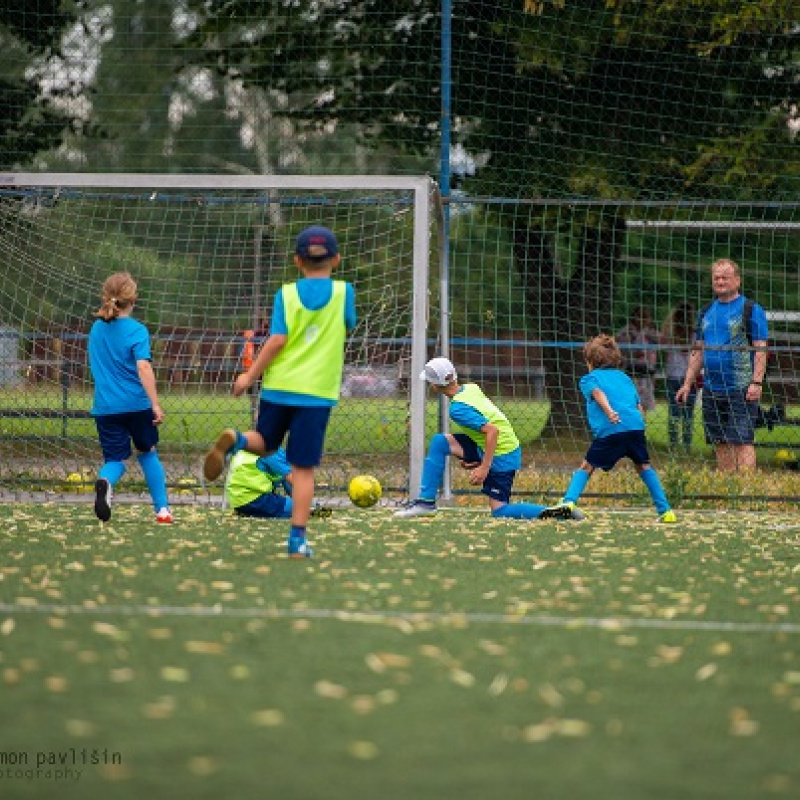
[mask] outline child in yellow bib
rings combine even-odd
[[[338,402],[343,366],[346,335],[356,326],[355,294],[351,284],[330,278],[340,262],[338,242],[332,231],[322,226],[312,226],[302,231],[296,238],[294,260],[303,276],[296,282],[282,286],[275,295],[269,336],[259,350],[251,366],[236,378],[233,388],[233,396],[241,396],[261,377],[262,381],[257,427],[244,433],[231,429],[223,431],[205,457],[204,474],[209,481],[221,474],[229,457],[242,449],[260,456],[275,452],[287,437],[286,452],[293,478],[291,522],[287,546],[290,558],[305,558],[313,555],[306,536],[307,523],[311,514],[315,483],[315,469],[321,461],[330,413]]]

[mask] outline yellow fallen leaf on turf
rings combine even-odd
[[[729,713],[730,727],[729,732],[735,736],[751,736],[756,734],[759,729],[759,723],[751,718],[747,709],[740,707],[734,707]]]
[[[255,725],[269,727],[276,727],[284,724],[285,718],[282,711],[275,709],[262,709],[252,713],[251,720]]]
[[[373,743],[368,741],[354,741],[348,744],[348,751],[351,756],[360,760],[370,760],[376,758],[379,753],[377,746]]]
[[[553,708],[557,708],[563,705],[564,699],[561,693],[551,684],[547,683],[540,686],[538,690],[538,693],[541,699],[549,706]]]
[[[163,696],[151,703],[145,704],[142,710],[143,715],[150,719],[166,719],[172,716],[176,707],[176,703],[174,698],[170,696]]]
[[[390,705],[396,703],[399,698],[398,692],[394,689],[389,688],[378,691],[375,697],[376,702],[382,705]]]
[[[492,696],[496,697],[503,693],[507,687],[509,682],[508,675],[504,673],[500,673],[494,677],[488,689],[488,693]]]
[[[591,726],[587,721],[576,719],[562,719],[557,722],[556,728],[558,735],[569,737],[580,737],[588,735],[591,731]]]
[[[90,722],[84,720],[74,719],[66,720],[65,727],[68,734],[78,737],[85,737],[93,735],[96,729],[96,726]]]
[[[218,655],[224,652],[224,647],[222,644],[214,642],[198,641],[187,641],[184,645],[187,652],[194,653],[203,654]]]
[[[128,639],[128,634],[113,624],[105,622],[94,622],[92,628],[97,634],[111,638],[118,641],[122,641]]]
[[[115,683],[122,683],[131,681],[134,677],[134,670],[128,667],[110,669],[109,674],[109,679]]]
[[[476,681],[475,677],[470,673],[461,669],[455,668],[450,670],[450,677],[452,681],[458,685],[468,688],[472,687]]]
[[[479,645],[482,650],[488,654],[498,656],[506,655],[507,647],[493,641],[484,639],[479,641]]]
[[[718,667],[715,663],[710,663],[699,668],[695,674],[695,679],[699,681],[704,681],[716,674]]]
[[[348,695],[347,689],[344,687],[325,680],[322,680],[315,683],[314,688],[315,692],[320,696],[335,699],[341,699]]]
[[[249,668],[245,665],[238,664],[240,665],[234,665],[230,668],[229,673],[232,678],[238,680],[244,680],[250,676],[250,672]]]
[[[531,725],[525,727],[522,732],[522,737],[524,741],[533,743],[544,742],[552,736],[554,731],[552,723],[548,722]]]
[[[3,670],[3,680],[5,684],[12,685],[16,684],[19,682],[21,675],[20,670],[13,668],[7,668]]]
[[[11,634],[15,628],[15,621],[12,617],[4,620],[0,626],[0,634],[6,636]]]
[[[683,656],[684,648],[680,646],[672,646],[662,645],[656,648],[656,651],[659,657],[664,661],[668,663],[675,663]]]
[[[188,770],[193,774],[199,777],[203,777],[208,776],[217,771],[217,765],[215,760],[208,756],[195,756],[190,759],[187,765]]]
[[[728,655],[732,652],[732,647],[730,643],[722,641],[722,642],[715,643],[711,650],[712,653],[717,656]]]
[[[373,712],[376,706],[376,701],[371,695],[359,695],[352,698],[350,702],[353,709],[356,713],[364,715]]]
[[[62,676],[55,675],[53,676],[48,676],[45,680],[45,685],[49,692],[58,693],[65,692],[68,687],[68,681]]]
[[[161,670],[161,678],[166,681],[179,683],[180,682],[188,682],[190,677],[188,670],[178,667],[164,666]]]

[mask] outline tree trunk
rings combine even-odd
[[[537,331],[543,344],[543,359],[546,372],[545,384],[551,407],[550,416],[543,432],[544,437],[572,435],[579,439],[586,438],[585,402],[578,388],[579,379],[586,371],[583,355],[583,345],[590,338],[602,332],[611,332],[614,273],[620,256],[625,234],[624,220],[615,209],[598,218],[585,219],[578,233],[581,238],[577,262],[566,276],[554,259],[554,233],[528,225],[516,229],[514,239],[515,259],[521,278],[532,329]]]

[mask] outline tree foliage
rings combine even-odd
[[[69,130],[82,128],[81,114],[69,103],[82,88],[67,80],[56,85],[42,82],[48,64],[60,56],[64,32],[78,20],[78,8],[61,0],[40,0],[32,6],[29,0],[5,0],[0,6],[0,121],[0,169],[18,168],[28,164],[34,156],[58,145]]]

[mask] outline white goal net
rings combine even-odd
[[[258,396],[232,398],[231,382],[268,332],[273,295],[280,286],[299,277],[291,256],[295,234],[309,224],[324,224],[336,232],[343,258],[337,277],[354,283],[359,324],[348,340],[341,402],[332,416],[319,482],[321,491],[341,492],[351,476],[362,471],[377,475],[388,492],[404,494],[418,485],[425,444],[424,384],[410,378],[420,372],[427,357],[429,263],[436,189],[428,178],[364,176],[259,177],[16,173],[0,175],[0,414],[1,437],[0,488],[7,493],[86,491],[102,461],[90,412],[92,389],[85,347],[104,278],[117,271],[129,271],[138,282],[140,295],[134,315],[149,328],[159,392],[167,415],[159,445],[172,493],[207,495],[201,472],[202,453],[224,426],[251,427]],[[130,470],[119,490],[137,492],[138,470]]]

